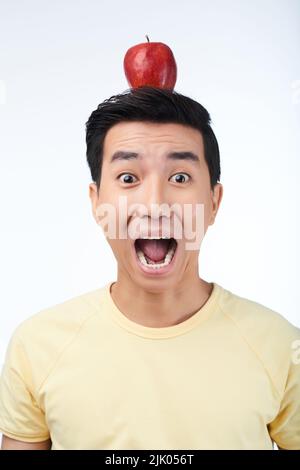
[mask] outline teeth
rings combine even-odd
[[[153,269],[159,269],[168,265],[171,261],[175,252],[175,247],[171,247],[166,255],[163,263],[157,264],[152,264],[148,263],[145,257],[143,252],[140,250],[137,251],[137,253],[138,257],[142,264]]]
[[[169,239],[171,238],[166,236],[164,237],[151,237],[145,236],[140,238],[145,239]]]

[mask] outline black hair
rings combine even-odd
[[[129,89],[120,94],[114,95],[100,103],[90,116],[86,124],[86,140],[87,150],[86,155],[92,178],[97,185],[97,190],[100,186],[104,141],[107,131],[115,124],[126,121],[139,121],[159,123],[176,123],[189,126],[200,131],[204,144],[204,155],[209,169],[211,190],[220,179],[220,159],[218,143],[210,124],[211,120],[209,113],[200,103],[171,89],[164,89],[147,86]]]

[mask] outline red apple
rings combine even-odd
[[[171,49],[166,44],[159,42],[150,42],[148,36],[146,36],[148,42],[138,44],[128,49],[125,55],[123,64],[126,77],[131,88],[137,88],[143,86],[151,86],[159,88],[169,89],[173,90],[176,82],[177,74],[177,67],[175,59]]]

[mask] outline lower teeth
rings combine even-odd
[[[137,253],[138,257],[142,264],[153,269],[159,269],[168,265],[169,265],[172,259],[175,252],[175,248],[174,246],[169,249],[167,254],[166,255],[163,263],[159,263],[153,264],[148,263],[143,252],[140,250],[137,251]]]

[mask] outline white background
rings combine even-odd
[[[87,186],[91,181],[85,155],[85,121],[101,101],[128,88],[123,69],[123,58],[128,48],[145,40],[146,33],[154,41],[166,42],[173,50],[178,66],[178,79],[174,89],[197,100],[209,110],[220,148],[224,196],[216,222],[208,231],[200,253],[200,274],[208,282],[214,281],[237,294],[259,302],[279,312],[296,325],[300,326],[299,251],[299,198],[298,187],[300,139],[300,4],[298,0],[210,1],[188,0],[107,2],[90,0],[36,1],[2,0],[0,18],[0,144],[1,258],[0,359],[2,363],[9,336],[19,323],[38,311],[114,280],[116,275],[116,264],[112,253],[92,216]]]

